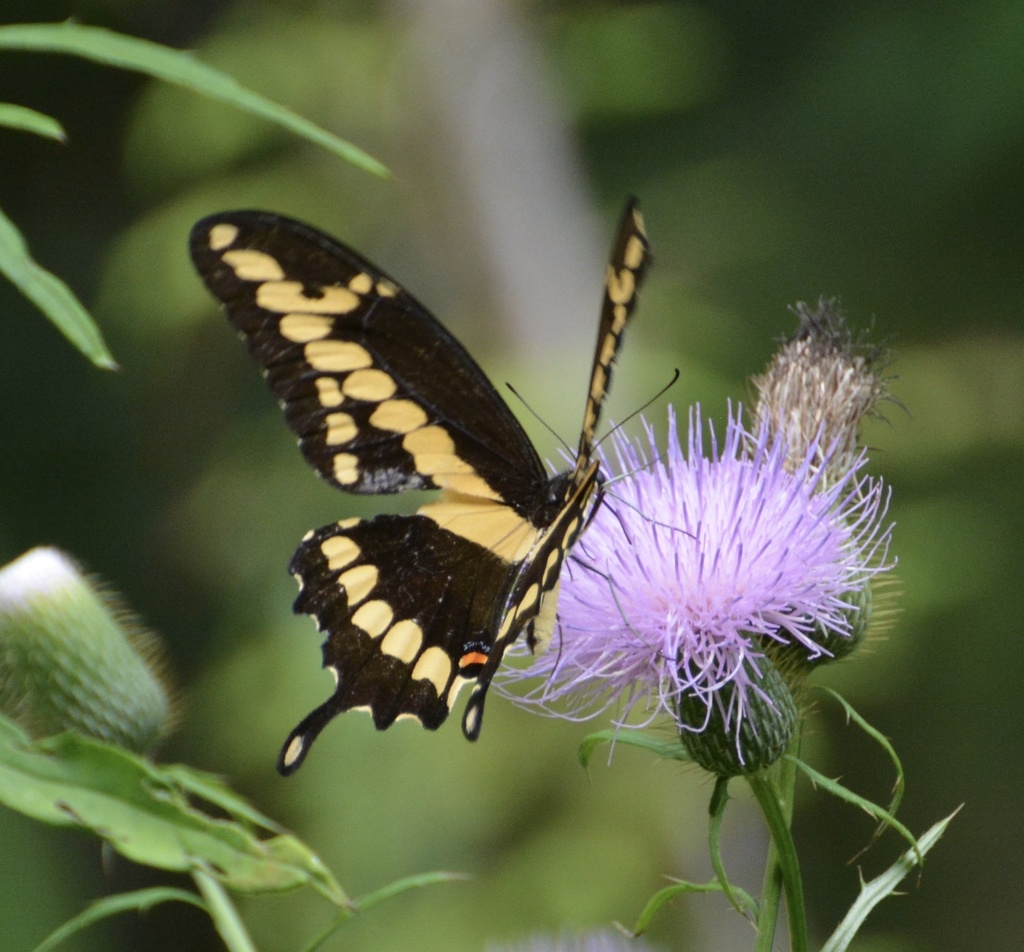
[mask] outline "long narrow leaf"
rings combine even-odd
[[[693,760],[678,737],[665,738],[633,729],[623,730],[612,729],[599,731],[587,736],[580,744],[578,751],[578,758],[582,766],[587,767],[597,747],[603,744],[618,744],[637,747],[648,751],[662,758],[688,761]]]
[[[446,871],[432,871],[424,873],[415,874],[393,882],[375,891],[355,900],[353,904],[357,911],[364,912],[385,901],[405,892],[440,883],[469,880],[470,876],[466,874]]]
[[[62,126],[57,120],[45,114],[21,105],[9,103],[0,103],[0,126],[30,132],[60,142],[66,141],[66,136]]]
[[[352,902],[349,906],[339,909],[334,919],[316,935],[302,948],[302,952],[314,952],[357,912],[364,912],[393,897],[407,891],[439,883],[470,879],[467,874],[435,871],[410,876],[389,884]]]
[[[879,805],[855,793],[837,781],[827,777],[797,758],[789,758],[803,771],[814,784],[835,796],[861,809],[873,818],[893,829],[909,843],[912,848],[917,848],[918,844],[911,832],[888,811]]]
[[[0,211],[0,271],[30,300],[44,313],[74,346],[97,366],[106,369],[118,369],[97,326],[85,308],[66,284],[59,278],[36,263],[32,258],[22,235],[10,219]]]
[[[852,721],[874,740],[886,753],[894,767],[896,777],[893,787],[893,795],[887,809],[889,813],[895,814],[901,802],[905,787],[905,780],[902,764],[894,748],[888,738],[863,718],[849,702],[834,690],[827,688],[822,689],[838,701],[844,709],[848,719]]]
[[[639,936],[649,928],[654,918],[664,905],[679,895],[714,892],[723,892],[722,884],[718,881],[712,881],[705,883],[697,883],[689,881],[679,881],[663,888],[657,892],[649,899],[632,930],[632,936]],[[756,918],[757,902],[747,891],[733,885],[732,889],[735,897],[739,897],[742,905],[747,911],[745,915],[749,918]]]
[[[35,948],[32,952],[50,952],[73,935],[106,918],[130,911],[145,911],[163,902],[176,901],[188,903],[205,910],[206,906],[198,896],[187,891],[168,887],[154,887],[103,898],[94,902],[76,916],[64,923]]]
[[[383,177],[389,175],[386,167],[353,144],[325,130],[294,112],[259,94],[246,89],[231,76],[203,63],[189,53],[98,27],[66,22],[58,24],[20,24],[0,26],[0,49],[15,49],[76,55],[103,64],[133,70],[185,88],[252,113],[284,127],[308,140],[326,148],[365,171]]]
[[[935,824],[916,841],[916,848],[907,850],[890,868],[872,880],[863,884],[859,896],[832,935],[822,947],[821,952],[845,952],[868,915],[882,900],[894,894],[899,884],[911,870],[920,865],[921,858],[937,843],[960,808]]]

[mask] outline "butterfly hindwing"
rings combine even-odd
[[[567,553],[594,513],[602,491],[597,462],[592,459],[595,429],[617,351],[650,256],[639,213],[631,202],[622,216],[607,272],[598,337],[576,463],[570,471],[548,478],[524,430],[471,357],[428,311],[387,275],[346,246],[300,222],[264,212],[229,212],[203,219],[192,229],[191,248],[196,267],[244,339],[281,405],[307,459],[322,476],[348,492],[385,493],[420,488],[443,490],[413,516],[384,515],[368,521],[346,520],[306,534],[290,565],[301,589],[294,610],[312,615],[324,636],[323,661],[337,681],[335,693],[294,728],[277,762],[282,774],[295,772],[323,727],[343,710],[366,709],[381,730],[407,716],[434,730],[446,719],[461,687],[474,685],[462,722],[469,740],[479,735],[486,692],[507,647],[525,632],[530,647],[542,650],[554,630],[559,575]]]
[[[296,728],[284,746],[279,765],[284,773],[295,771],[319,731],[333,716],[352,708],[367,708],[379,729],[387,728],[399,717],[414,717],[427,728],[436,729],[446,718],[461,687],[474,680],[492,651],[496,594],[509,585],[508,562],[485,549],[451,533],[423,515],[406,516],[384,515],[365,521],[348,521],[310,532],[292,559],[291,570],[301,584],[295,610],[310,614],[327,637],[323,646],[324,664],[337,678],[336,692]]]

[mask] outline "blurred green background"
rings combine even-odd
[[[969,4],[524,3],[511,0],[176,0],[5,0],[4,22],[81,20],[184,48],[364,147],[395,172],[380,182],[259,121],[137,77],[62,57],[23,53],[0,56],[1,97],[57,116],[71,136],[66,146],[2,130],[0,205],[24,230],[39,261],[61,274],[93,309],[122,368],[116,375],[95,370],[8,286],[0,287],[4,450],[0,457],[0,560],[43,542],[64,547],[105,579],[164,637],[182,725],[161,755],[217,772],[317,849],[353,895],[431,868],[467,871],[473,879],[405,895],[350,924],[328,949],[469,951],[535,931],[633,920],[664,877],[706,878],[706,777],[623,749],[585,772],[575,763],[576,744],[594,726],[549,722],[493,698],[481,742],[468,746],[455,724],[433,735],[405,723],[382,735],[358,714],[334,722],[298,775],[283,781],[272,767],[285,733],[330,690],[311,621],[292,616],[288,559],[305,530],[373,506],[333,492],[308,472],[260,378],[188,264],[185,238],[194,219],[229,207],[263,207],[308,219],[375,259],[441,316],[498,382],[512,381],[551,426],[575,439],[609,239],[624,197],[639,195],[657,257],[617,377],[610,413],[621,419],[681,368],[674,403],[700,402],[718,420],[795,324],[787,304],[838,294],[855,326],[871,326],[897,353],[888,421],[871,427],[872,469],[890,481],[903,609],[886,637],[822,675],[893,739],[909,777],[902,819],[918,833],[962,802],[967,806],[905,896],[880,907],[856,948],[900,952],[1021,948],[1024,938],[1021,784],[1024,733],[1020,605],[1024,442],[1024,5],[1008,0]],[[93,897],[165,880],[102,856],[95,843],[0,812],[0,919],[6,949],[28,949]],[[824,938],[856,893],[858,866],[847,861],[870,839],[868,819],[805,789],[797,826],[814,930]],[[219,948],[203,915],[178,905],[119,919],[66,947],[84,950]],[[805,752],[820,769],[877,798],[891,782],[883,757],[828,710],[813,719]],[[665,949],[750,949],[754,936],[718,896],[677,901],[650,934]],[[243,910],[263,951],[295,949],[330,917],[312,894],[247,901]],[[753,890],[766,846],[757,816],[742,797],[727,818],[727,864]],[[900,847],[889,837],[860,861],[867,876],[880,871]],[[556,442],[529,419],[544,456],[555,457]]]

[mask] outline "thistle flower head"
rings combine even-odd
[[[610,486],[590,528],[575,547],[563,574],[558,630],[551,650],[521,670],[506,671],[505,681],[532,685],[516,701],[572,718],[587,718],[615,705],[620,726],[640,726],[663,712],[676,720],[684,740],[715,730],[726,738],[735,772],[759,768],[780,755],[791,735],[796,708],[771,659],[774,652],[788,647],[813,660],[829,653],[819,634],[850,635],[858,597],[873,575],[885,569],[889,528],[882,525],[886,502],[881,484],[862,474],[864,455],[849,458],[841,475],[832,464],[842,445],[811,438],[797,461],[784,438],[763,421],[754,433],[743,428],[740,411],[731,412],[721,444],[712,433],[707,446],[699,409],[691,414],[685,452],[670,408],[668,444],[662,451],[648,426],[645,446],[614,435],[615,466],[605,466],[624,475]],[[780,714],[780,725],[766,726],[765,715]],[[749,741],[767,743],[762,753]]]

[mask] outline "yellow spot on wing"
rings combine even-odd
[[[343,372],[370,367],[373,361],[368,351],[355,342],[332,340],[314,340],[304,346],[304,354],[306,361],[316,370],[324,372]]]
[[[329,570],[335,571],[345,567],[358,558],[361,552],[360,546],[347,536],[331,536],[323,541],[320,546],[321,553],[327,560]]]
[[[640,266],[645,256],[645,247],[642,241],[637,235],[633,235],[629,239],[626,246],[623,258],[623,262],[628,269],[635,270]],[[639,215],[635,215],[638,230],[643,231],[643,226],[642,220]]]
[[[539,532],[530,522],[502,503],[475,496],[468,496],[456,493],[446,493],[439,501],[426,504],[418,509],[418,513],[431,519],[441,527],[461,537],[484,547],[506,562],[519,562],[529,554],[539,537]]]
[[[501,497],[485,480],[478,475],[469,463],[457,455],[454,443],[448,431],[440,426],[427,426],[408,432],[403,439],[403,448],[413,456],[415,469],[422,474],[429,475],[437,486],[465,496],[477,496],[487,499],[500,501]]]
[[[460,466],[463,472],[473,471],[469,464],[455,457],[455,448],[453,440],[447,430],[437,425],[421,428],[407,434],[403,440],[403,448],[416,458],[416,469],[424,473],[438,472],[438,467]],[[450,462],[454,458],[457,463]]]
[[[360,296],[347,288],[335,287],[325,287],[320,289],[319,296],[309,296],[304,291],[304,285],[298,281],[268,280],[256,288],[256,301],[259,306],[271,311],[282,313],[295,312],[330,314],[348,314],[360,304]]]
[[[614,304],[624,304],[631,300],[635,293],[635,278],[631,270],[625,269],[617,272],[613,267],[609,266],[606,279],[608,296]]]
[[[302,735],[298,735],[291,740],[282,758],[283,767],[288,767],[296,761],[301,755],[305,747],[305,739]]]
[[[376,288],[377,294],[381,297],[388,298],[396,296],[398,289],[394,284],[386,280],[382,280],[377,283]]]
[[[562,551],[559,547],[555,547],[549,554],[546,562],[543,579],[543,583],[546,588],[551,588],[562,559]]]
[[[417,404],[410,400],[398,399],[384,401],[376,408],[369,418],[369,422],[378,429],[404,434],[424,426],[428,420],[426,412]]]
[[[618,346],[618,338],[614,333],[610,333],[605,337],[599,359],[599,363],[603,366],[608,366],[614,357]]]
[[[476,678],[468,678],[460,676],[456,676],[449,691],[446,701],[449,711],[452,708],[460,691],[466,685],[474,682]]]
[[[344,398],[337,380],[331,377],[317,377],[315,381],[319,401],[323,407],[335,407],[340,405],[344,402]]]
[[[222,260],[234,270],[236,276],[241,280],[270,282],[279,281],[286,275],[277,260],[267,253],[252,249],[237,249],[225,252],[222,256]]]
[[[355,455],[347,453],[339,453],[334,456],[332,467],[335,480],[342,485],[350,485],[357,482],[359,478],[359,460]]]
[[[387,602],[378,599],[366,602],[358,608],[351,618],[352,623],[363,630],[371,637],[376,638],[388,629],[393,617],[393,611]]]
[[[394,394],[397,388],[396,384],[390,376],[382,370],[374,369],[361,369],[353,372],[347,376],[341,385],[342,392],[349,398],[375,402],[386,400]]]
[[[537,606],[538,597],[540,592],[538,583],[533,583],[528,588],[521,599],[516,609],[516,616],[524,616]]]
[[[497,639],[500,640],[505,638],[510,630],[515,619],[515,615],[514,611],[508,611],[505,615],[497,634]]]
[[[358,428],[355,421],[349,414],[342,412],[335,412],[327,415],[325,419],[327,430],[325,441],[327,445],[342,445],[353,439],[358,434]]]
[[[381,642],[380,647],[381,652],[396,658],[409,665],[418,655],[423,643],[423,633],[420,625],[410,619],[404,619],[397,622],[388,630]]]
[[[605,395],[607,382],[607,369],[602,365],[598,364],[594,368],[593,376],[591,385],[590,398],[595,402],[600,402]]]
[[[333,322],[331,318],[325,316],[297,313],[290,313],[281,317],[279,324],[279,331],[284,338],[295,343],[306,343],[322,339],[330,333]]]
[[[236,226],[228,223],[220,223],[213,226],[210,230],[208,238],[210,248],[214,251],[219,251],[231,245],[237,238],[239,230]]]
[[[561,580],[559,579],[551,590],[543,596],[539,613],[534,622],[532,644],[531,646],[534,654],[543,654],[550,645],[557,617],[557,606],[560,592]]]
[[[448,681],[452,668],[451,662],[444,650],[436,645],[425,650],[416,663],[411,675],[412,679],[430,681],[439,695],[443,693]]]
[[[338,584],[344,587],[348,601],[350,607],[357,605],[365,599],[376,585],[379,573],[375,565],[365,564],[350,569],[339,576],[337,580]]]
[[[363,271],[354,276],[348,283],[349,289],[360,295],[364,295],[372,289],[373,285],[373,280],[371,276]]]

